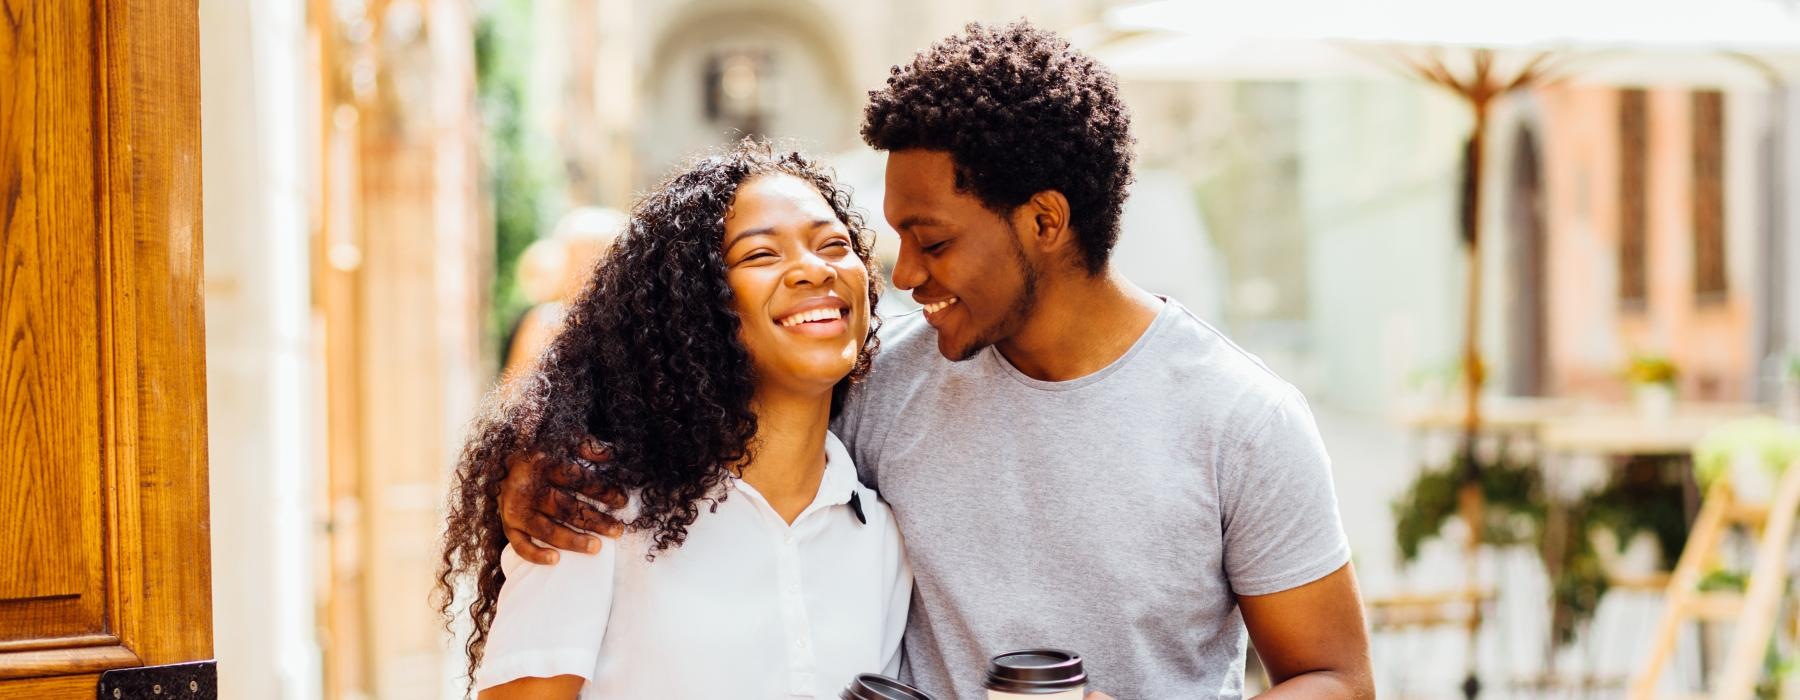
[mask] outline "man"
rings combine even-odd
[[[874,371],[832,427],[851,448],[863,479],[887,499],[905,536],[917,583],[905,645],[911,680],[937,697],[978,698],[988,657],[1025,647],[1063,647],[1083,654],[1094,688],[1127,699],[1241,696],[1246,629],[1276,686],[1265,697],[1371,697],[1373,693],[1365,625],[1322,444],[1301,393],[1179,305],[1136,288],[1108,266],[1131,173],[1129,120],[1110,73],[1054,35],[1023,22],[1005,26],[973,26],[923,51],[872,94],[862,130],[868,144],[888,153],[884,214],[902,238],[893,280],[925,308],[886,322]],[[568,550],[600,546],[554,520],[610,533],[618,526],[562,494],[533,503],[534,477],[557,472],[519,458],[502,499],[511,542],[527,559],[554,561],[531,537]]]

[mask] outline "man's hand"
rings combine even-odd
[[[581,477],[585,467],[577,462],[559,461],[541,453],[512,455],[507,459],[508,475],[500,487],[499,508],[506,538],[524,560],[546,565],[555,564],[558,558],[557,549],[591,553],[598,552],[603,543],[588,532],[616,538],[623,532],[623,525],[608,513],[576,497],[575,486],[585,484]],[[578,453],[587,462],[602,463],[612,460],[611,450],[603,443],[589,435],[579,444]],[[603,486],[580,493],[612,509],[624,508],[627,500],[622,490]],[[540,479],[548,481],[549,489],[541,488]],[[547,543],[549,547],[539,546],[536,541]]]

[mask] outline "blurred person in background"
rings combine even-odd
[[[464,598],[474,629],[466,645],[471,686],[484,698],[762,698],[827,695],[862,672],[898,675],[912,579],[893,514],[859,480],[847,449],[826,429],[852,384],[867,374],[876,347],[871,311],[879,296],[868,272],[872,234],[831,177],[806,158],[747,141],[726,154],[703,158],[637,203],[630,225],[587,288],[573,299],[561,328],[534,368],[494,395],[495,407],[479,420],[458,465],[439,577],[440,612],[453,618],[458,585],[472,578],[474,592]],[[510,455],[524,450],[563,460],[594,455],[593,434],[611,439],[605,467],[577,475],[623,489],[608,505],[628,517],[621,529],[594,519],[572,525],[624,536],[612,546],[569,554],[554,566],[521,559],[493,510]]]
[[[611,208],[583,207],[569,211],[558,221],[551,236],[534,242],[522,253],[517,264],[519,283],[531,305],[513,325],[503,342],[506,353],[502,376],[508,380],[530,367],[560,330],[568,304],[578,296],[607,251],[629,222],[625,215]]]

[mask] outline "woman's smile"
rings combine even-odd
[[[775,317],[775,324],[795,334],[816,338],[835,338],[848,331],[849,325],[845,320],[850,311],[850,305],[837,296],[824,296],[807,300]]]

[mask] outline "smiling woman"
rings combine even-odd
[[[727,153],[701,158],[637,203],[629,227],[570,309],[566,324],[533,373],[517,380],[478,423],[459,464],[439,582],[446,614],[460,579],[474,578],[474,597],[465,603],[475,626],[468,644],[472,685],[485,697],[758,697],[834,691],[858,672],[896,672],[911,583],[892,516],[858,480],[848,454],[826,427],[851,383],[868,371],[875,344],[870,312],[877,298],[866,267],[872,237],[842,191],[823,169],[798,154],[781,154],[748,140]],[[496,507],[511,455],[536,453],[571,462],[589,435],[605,436],[613,453],[604,466],[554,477],[560,484],[619,486],[627,531],[618,542],[547,565],[531,563],[510,547]],[[669,674],[663,659],[705,658],[709,674]]]

